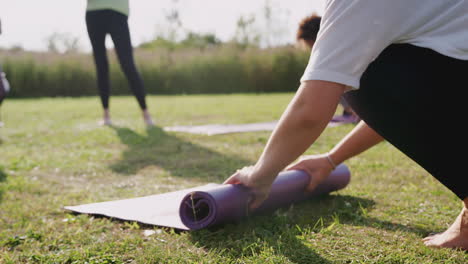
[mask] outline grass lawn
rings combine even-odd
[[[237,224],[193,232],[183,232],[90,216],[66,214],[62,206],[129,198],[168,192],[212,182],[221,182],[239,167],[252,164],[260,154],[270,133],[261,132],[208,136],[164,132],[160,127],[192,124],[261,122],[277,120],[294,94],[275,94],[271,95],[163,96],[148,96],[148,102],[158,127],[145,129],[134,97],[111,97],[111,112],[116,127],[101,127],[97,125],[101,115],[99,100],[95,97],[85,98],[6,99],[2,107],[2,118],[6,126],[0,129],[0,263],[253,263],[468,263],[468,257],[463,251],[427,249],[420,240],[428,234],[445,230],[459,213],[461,202],[449,191],[426,172],[386,142],[346,162],[352,173],[352,180],[348,187],[336,193],[281,209],[271,215],[254,217]],[[308,154],[327,151],[352,128],[352,124],[327,129],[321,138],[308,150]],[[153,235],[145,236],[145,230],[155,230]]]

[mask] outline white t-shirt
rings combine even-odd
[[[361,76],[371,62],[389,45],[395,43],[408,43],[417,46],[431,49],[444,55],[463,60],[468,60],[468,0],[327,0],[325,10],[316,42],[312,50],[309,62],[301,81],[312,80],[324,80],[344,84],[353,89],[358,89]]]

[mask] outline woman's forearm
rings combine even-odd
[[[334,161],[335,164],[339,164],[350,158],[355,156],[361,153],[379,143],[384,140],[381,136],[366,124],[365,122],[361,121],[355,128],[334,147],[329,153],[330,158]]]
[[[273,132],[260,158],[254,167],[254,181],[258,184],[271,184],[279,172],[305,152],[310,145],[314,142],[326,127],[329,121],[335,112],[340,97],[344,90],[344,86],[340,84],[323,81],[310,81],[302,84],[295,96],[282,116],[277,127]]]

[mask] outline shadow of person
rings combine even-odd
[[[123,152],[121,159],[109,166],[113,171],[123,174],[133,174],[148,166],[157,166],[169,172],[173,176],[219,182],[224,180],[237,169],[250,164],[253,162],[236,156],[223,154],[184,140],[173,135],[167,133],[159,127],[151,127],[146,130],[146,135],[137,133],[129,128],[112,126],[122,143],[128,146],[128,149]]]
[[[206,249],[229,259],[238,259],[247,257],[254,257],[260,260],[263,253],[267,250],[267,255],[273,254],[279,259],[269,260],[276,263],[320,263],[326,264],[331,262],[322,256],[300,238],[301,234],[293,222],[288,223],[288,220],[284,217],[262,215],[262,216],[253,217],[238,225],[226,225],[225,227],[217,229],[207,229],[195,231],[189,233],[189,238],[192,243],[200,248]]]
[[[423,235],[429,231],[418,227],[409,226],[377,219],[367,216],[369,212],[376,203],[368,199],[344,195],[331,194],[318,197],[292,205],[288,208],[282,208],[272,213],[253,216],[236,223],[191,232],[189,236],[192,242],[200,247],[211,249],[234,258],[237,258],[254,255],[267,248],[294,263],[331,263],[307,245],[307,238],[304,238],[304,232],[308,233],[312,232],[319,233],[327,230],[335,223],[358,226],[365,226],[394,231],[398,230]]]
[[[327,195],[304,202],[297,205],[294,211],[299,216],[296,220],[298,224],[308,226],[313,225],[314,228],[318,228],[330,226],[333,222],[338,221],[342,224],[357,226],[365,226],[392,231],[397,231],[397,230],[409,233],[413,233],[419,235],[425,235],[430,232],[430,231],[419,226],[415,226],[397,223],[383,220],[369,216],[369,212],[373,209],[375,202],[369,199],[345,195]]]

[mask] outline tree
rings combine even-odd
[[[265,0],[262,10],[259,11],[260,15],[256,16],[252,14],[248,15],[241,15],[237,21],[235,35],[233,39],[236,43],[240,44],[245,47],[250,46],[271,47],[280,43],[285,40],[285,36],[287,36],[288,30],[286,25],[289,14],[278,8],[272,0]]]
[[[253,15],[249,15],[247,16],[241,15],[237,21],[236,25],[236,29],[234,39],[235,42],[243,47],[254,46],[258,46],[260,39],[260,35],[257,30],[255,30],[254,26],[255,20],[255,16]]]
[[[210,33],[206,34],[201,34],[193,32],[189,32],[186,37],[185,39],[180,42],[181,46],[186,47],[192,47],[196,48],[203,49],[207,47],[220,45],[222,43],[221,42],[215,35]]]
[[[80,47],[79,38],[72,35],[68,33],[57,33],[57,32],[52,34],[46,38],[47,46],[48,51],[56,53],[75,53],[80,51]]]
[[[289,15],[290,14],[286,13],[279,8],[277,8],[272,0],[265,0],[265,3],[263,7],[263,23],[261,37],[261,46],[266,47],[270,47],[279,44],[287,34],[288,30],[286,26],[284,26],[288,24],[286,22]]]

